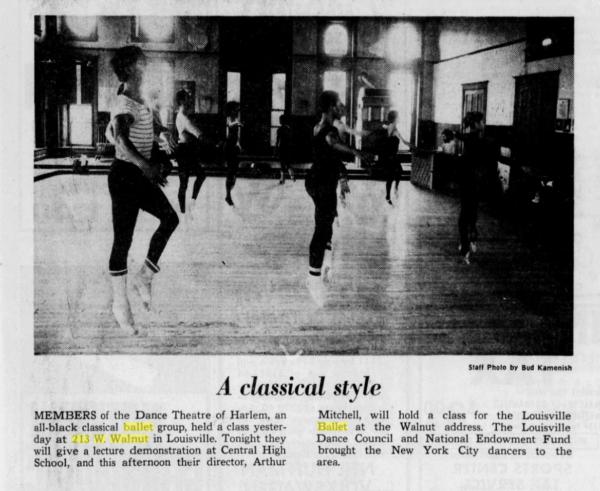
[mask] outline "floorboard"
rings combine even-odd
[[[308,267],[308,249],[313,229],[313,206],[302,181],[280,185],[273,179],[239,179],[232,195],[237,207],[231,208],[224,202],[225,178],[208,177],[192,213],[184,215],[161,260],[161,271],[153,284],[153,311],[145,312],[134,292],[130,292],[134,316],[146,335],[129,337],[121,333],[110,312],[111,292],[107,268],[112,239],[110,202],[105,175],[58,175],[35,183],[35,230],[34,341],[36,354],[219,354],[388,355],[445,355],[456,354],[571,355],[573,320],[572,273],[543,251],[521,240],[512,228],[481,211],[479,250],[468,267],[459,261],[457,223],[459,208],[458,199],[423,190],[403,181],[393,207],[384,202],[384,182],[354,180],[346,209],[340,207],[338,224],[334,225],[334,276],[325,309],[315,308],[304,285]],[[141,213],[130,255],[130,271],[139,269],[158,220]],[[176,205],[178,178],[172,175],[165,191],[172,204]]]

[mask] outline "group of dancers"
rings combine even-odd
[[[161,188],[172,168],[171,158],[178,160],[180,184],[178,198],[181,213],[186,213],[186,195],[190,176],[195,175],[190,209],[194,206],[206,175],[199,162],[197,142],[205,138],[202,131],[190,117],[193,102],[186,90],[176,93],[178,109],[176,123],[179,139],[177,144],[144,101],[142,89],[147,60],[141,48],[132,45],[116,50],[110,63],[121,85],[106,134],[117,150],[109,173],[108,184],[112,205],[114,239],[109,262],[109,268],[113,290],[113,314],[120,327],[129,334],[138,334],[127,293],[127,260],[139,211],[143,210],[159,219],[160,223],[150,241],[147,256],[139,272],[134,275],[132,282],[146,309],[151,307],[153,277],[160,271],[158,262],[171,236],[179,224],[178,216]],[[339,123],[345,109],[336,91],[324,91],[317,100],[321,118],[313,130],[313,164],[305,179],[305,187],[315,206],[315,227],[309,250],[308,290],[313,301],[320,307],[324,306],[332,269],[332,244],[333,224],[337,215],[338,188],[342,202],[350,191],[343,157],[357,157],[367,165],[374,163],[374,156],[346,145],[340,136]],[[231,192],[235,185],[239,164],[241,124],[239,102],[230,101],[225,105],[226,135],[223,149],[227,167],[225,201],[234,207]],[[460,219],[461,253],[467,262],[475,230],[473,220],[477,216],[476,185],[466,168],[463,178],[466,184]],[[390,191],[393,183],[398,187],[400,169],[395,159],[400,141],[404,141],[396,126],[397,112],[391,111],[388,116],[387,137],[382,156],[387,161],[386,200],[391,204]],[[276,151],[281,159],[281,184],[287,172],[294,181],[290,149],[291,132],[288,116],[283,115],[277,137]],[[482,121],[475,118],[471,125],[476,129],[464,136],[466,151],[476,155],[477,135]]]

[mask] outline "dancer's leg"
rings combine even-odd
[[[185,171],[180,168],[179,177],[180,182],[178,194],[178,200],[180,208],[181,213],[185,213],[186,209],[185,205],[187,189],[189,181],[189,174]]]
[[[391,202],[391,195],[390,197],[391,188],[393,181],[393,179],[388,178],[386,181],[386,202],[387,200],[389,204],[393,204]]]
[[[127,259],[132,240],[139,209],[135,192],[135,184],[141,173],[138,168],[131,164],[115,160],[109,174],[108,181],[112,204],[113,231],[114,235],[113,244],[109,261],[109,268],[113,290],[113,313],[120,327],[129,334],[137,334],[127,294]]]
[[[335,184],[329,185],[317,185],[312,178],[307,178],[306,184],[306,188],[315,205],[315,228],[309,249],[309,275],[307,281],[307,285],[312,298],[318,306],[322,307],[325,302],[325,290],[322,279],[322,270],[327,249],[331,250],[331,242],[333,231],[333,223],[336,217],[337,199]]]
[[[200,164],[197,164],[197,176],[193,187],[192,198],[194,200],[196,200],[201,189],[202,185],[206,178],[206,174],[204,170]]]
[[[148,182],[143,184],[140,195],[140,208],[154,216],[160,220],[159,226],[153,235],[151,239],[147,256],[143,266],[139,272],[134,278],[134,285],[141,298],[146,309],[150,310],[151,298],[151,285],[154,275],[159,271],[158,262],[167,244],[170,237],[178,225],[179,220],[175,211],[164,194],[161,189],[146,180]]]
[[[238,156],[236,151],[232,151],[227,153],[227,164],[226,187],[226,201],[230,206],[234,206],[234,204],[231,196],[231,192],[236,183],[236,179],[239,166]]]
[[[157,265],[160,258],[172,234],[179,224],[179,218],[162,190],[147,180],[142,189],[140,189],[140,208],[145,211],[154,216],[160,220],[159,226],[153,235],[150,242],[147,258],[152,265]]]

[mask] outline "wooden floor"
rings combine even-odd
[[[224,202],[225,178],[207,178],[193,214],[183,218],[161,260],[162,271],[155,279],[153,312],[144,312],[135,293],[129,292],[136,321],[148,334],[129,338],[121,332],[111,315],[111,288],[107,268],[112,239],[110,202],[105,175],[59,175],[35,183],[35,354],[269,354],[302,353],[306,355],[489,354],[572,355],[572,270],[564,271],[542,251],[522,243],[510,228],[481,212],[479,251],[469,266],[460,263],[457,251],[458,200],[413,187],[409,182],[401,182],[400,195],[392,208],[384,200],[384,182],[354,180],[347,208],[340,209],[339,225],[334,228],[334,279],[325,309],[315,308],[305,287],[314,209],[301,181],[280,186],[275,180],[240,179],[232,195],[237,207],[231,208]],[[130,255],[130,271],[137,271],[145,257],[148,240],[159,222],[146,214],[140,215]],[[175,206],[178,177],[173,175],[165,192]]]

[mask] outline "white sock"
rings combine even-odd
[[[112,307],[113,313],[121,329],[127,333],[133,335],[137,334],[137,330],[135,329],[133,316],[127,294],[127,275],[114,276],[111,276],[111,278],[113,289],[113,303]]]

